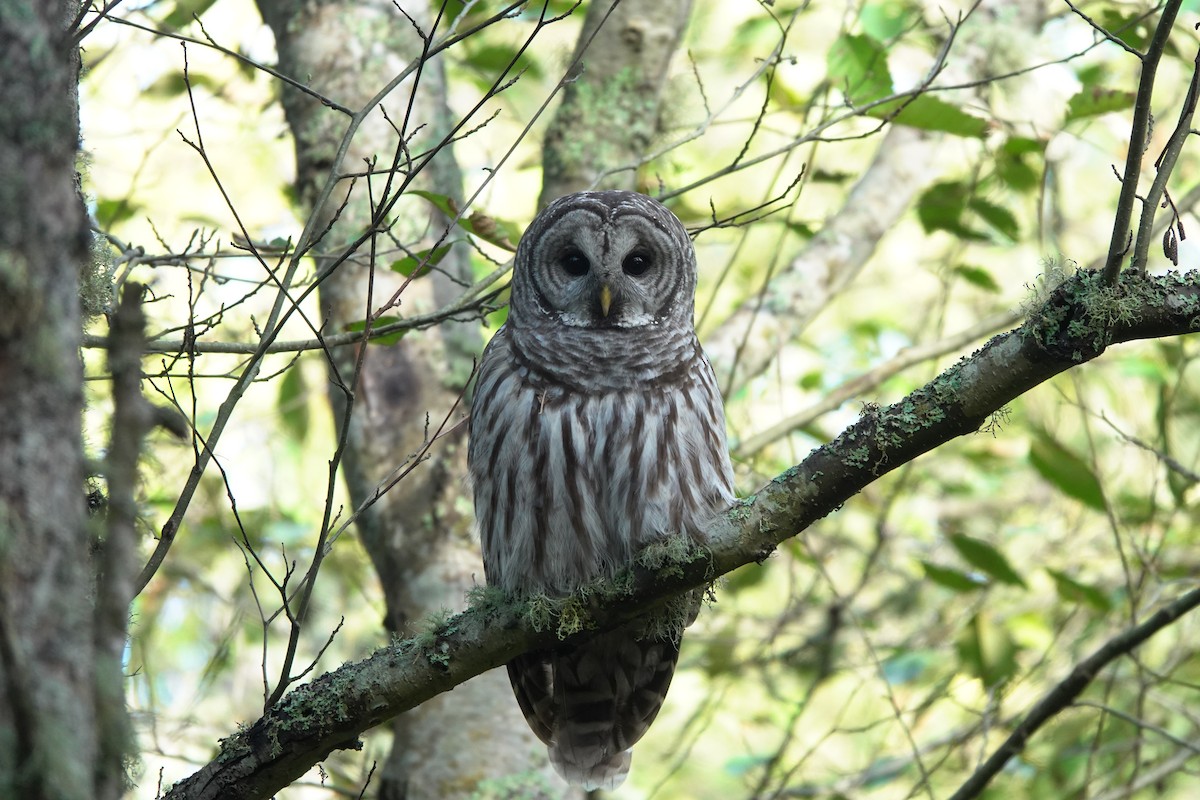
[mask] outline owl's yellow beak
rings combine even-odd
[[[599,299],[602,316],[607,317],[612,303],[612,292],[608,285],[604,284],[600,288]]]

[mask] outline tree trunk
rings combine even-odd
[[[89,537],[85,511],[85,475],[81,433],[82,369],[78,351],[81,334],[79,276],[88,254],[90,237],[75,172],[78,139],[78,50],[69,28],[80,5],[70,0],[14,0],[0,14],[0,216],[0,797],[82,799],[114,797],[123,789],[119,762],[98,725],[97,697],[121,702],[120,670],[96,669]]]
[[[640,162],[657,134],[662,95],[668,76],[670,63],[688,21],[692,0],[666,0],[662,2],[618,3],[595,0],[591,3],[572,59],[578,61],[574,80],[564,89],[563,101],[544,139],[543,184],[539,208],[565,194],[593,188],[637,189],[637,168],[614,171]]]

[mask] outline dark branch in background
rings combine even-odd
[[[870,409],[833,442],[812,452],[803,462],[775,478],[757,494],[742,501],[710,528],[712,546],[688,562],[663,561],[655,568],[632,564],[628,593],[608,590],[608,600],[598,601],[595,594],[570,598],[594,630],[611,628],[679,594],[704,585],[742,565],[767,558],[779,544],[830,513],[881,476],[956,437],[975,432],[1010,401],[1053,376],[1099,356],[1110,343],[1200,332],[1200,272],[1151,276],[1139,271],[1126,272],[1116,286],[1105,286],[1099,272],[1078,272],[1054,290],[1019,329],[1000,336],[920,389],[885,409]],[[220,754],[198,772],[174,786],[167,798],[266,798],[337,749],[357,748],[360,733],[528,650],[557,643],[554,630],[533,631],[517,605],[482,603],[448,620],[433,632],[380,650],[363,661],[347,665],[291,692],[250,727],[223,742]],[[1132,648],[1197,604],[1200,593],[1194,592],[1133,633],[1121,634],[1101,660],[1086,662],[1096,669]]]
[[[1091,655],[1074,667],[1068,676],[1051,689],[1025,716],[1003,743],[952,796],[949,800],[969,800],[978,796],[1013,757],[1020,753],[1031,736],[1058,713],[1071,706],[1073,702],[1104,668],[1120,656],[1128,654],[1151,637],[1200,605],[1200,588],[1195,588],[1160,609],[1143,623],[1127,629],[1110,639]]]
[[[1151,102],[1157,68],[1181,4],[1182,0],[1168,0],[1146,53],[1141,56],[1142,65],[1135,105],[1125,168],[1121,178],[1121,186],[1104,273],[1105,282],[1114,284],[1121,267],[1121,261],[1129,251],[1132,240],[1130,226],[1140,175],[1142,158],[1149,140],[1149,129],[1152,111]]]
[[[134,578],[137,570],[137,479],[144,435],[152,425],[152,408],[141,392],[141,364],[145,319],[141,306],[145,287],[131,281],[125,285],[118,308],[112,316],[108,340],[108,364],[112,379],[113,409],[109,447],[105,461],[105,476],[108,490],[107,525],[98,564],[93,633],[97,657],[96,671],[109,679],[97,681],[98,688],[109,685],[119,687]],[[97,777],[99,797],[120,797],[125,777],[121,766],[130,755],[134,740],[122,694],[99,693],[97,697],[97,722],[103,754],[97,763],[103,766]]]

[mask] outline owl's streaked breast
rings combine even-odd
[[[565,383],[517,350],[508,330],[501,330],[487,348],[480,370],[470,434],[472,477],[476,486],[477,513],[488,581],[510,590],[569,592],[582,581],[611,571],[629,560],[639,548],[667,533],[684,532],[699,538],[709,517],[733,501],[732,479],[725,450],[723,410],[711,368],[690,336],[690,357],[668,370],[660,369],[656,380],[622,381],[621,388],[583,388],[590,362],[576,355],[582,380]]]

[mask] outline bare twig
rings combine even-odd
[[[1135,269],[1146,269],[1149,249],[1154,229],[1153,222],[1159,207],[1160,199],[1166,196],[1166,184],[1171,176],[1186,139],[1192,132],[1192,121],[1200,92],[1200,50],[1193,61],[1193,70],[1187,93],[1182,106],[1177,124],[1155,164],[1157,172],[1150,189],[1143,200],[1131,267]],[[1176,264],[1178,259],[1168,254]],[[1182,232],[1181,222],[1178,229]],[[1175,228],[1169,227],[1169,232]]]
[[[1181,4],[1182,0],[1168,0],[1147,50],[1141,58],[1142,64],[1125,167],[1121,177],[1121,187],[1104,273],[1105,281],[1111,285],[1115,282],[1124,256],[1128,253],[1131,242],[1130,222],[1137,193],[1142,157],[1148,142],[1152,97],[1157,68]]]

